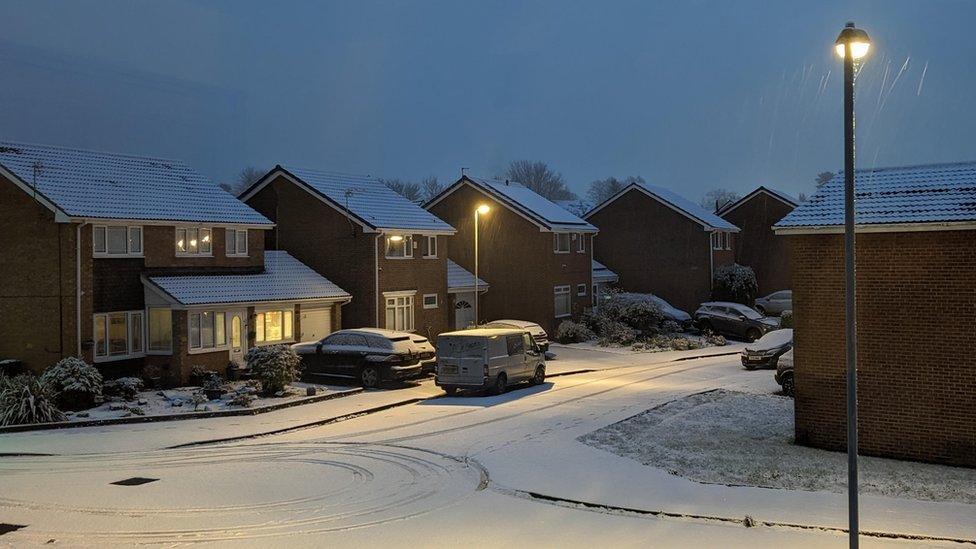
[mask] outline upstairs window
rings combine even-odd
[[[424,237],[424,243],[423,258],[432,259],[437,258],[438,253],[437,246],[437,237],[429,235]]]
[[[143,250],[143,243],[142,226],[114,226],[94,225],[93,230],[93,251],[96,256],[142,256]]]
[[[207,228],[188,228],[176,227],[175,237],[176,253],[179,255],[210,255],[212,252],[212,240],[211,229]]]
[[[411,235],[390,235],[386,237],[386,258],[413,258],[413,240]]]
[[[571,248],[571,233],[554,233],[554,253],[569,253]]]
[[[586,253],[586,236],[584,233],[580,233],[575,236],[577,240],[577,253]]]
[[[227,256],[246,256],[248,253],[248,248],[247,244],[248,236],[246,229],[229,229],[226,230],[226,250],[225,252]]]
[[[731,234],[724,231],[719,231],[711,233],[712,247],[715,250],[731,250]]]

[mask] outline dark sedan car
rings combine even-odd
[[[777,329],[779,324],[775,319],[767,318],[748,306],[731,302],[708,302],[702,304],[693,316],[695,324],[701,331],[710,331],[750,342],[756,341],[768,332]]]
[[[751,370],[758,368],[775,368],[780,357],[792,348],[793,334],[793,329],[778,329],[770,332],[746,347],[741,354],[741,362],[746,369]]]
[[[364,387],[370,388],[377,387],[382,380],[397,380],[412,377],[421,373],[422,363],[429,362],[434,358],[434,347],[423,337],[420,342],[413,342],[413,334],[386,330],[365,328],[359,329],[340,330],[318,341],[299,343],[291,346],[302,358],[306,375],[353,378]]]

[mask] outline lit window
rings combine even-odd
[[[94,353],[96,361],[120,359],[143,355],[144,349],[143,343],[144,339],[143,312],[139,311],[93,314],[95,348]]]
[[[246,256],[248,252],[247,247],[247,229],[226,229],[226,249],[225,251],[227,256]]]
[[[555,317],[561,317],[570,316],[571,312],[571,301],[570,286],[566,285],[554,287],[554,298]]]
[[[571,246],[571,233],[554,233],[554,249],[555,253],[569,253]]]
[[[412,236],[408,235],[391,235],[386,237],[386,257],[391,258],[409,258],[413,257],[413,243]]]
[[[423,297],[423,309],[434,309],[438,307],[438,294],[425,294]]]
[[[170,309],[154,308],[150,308],[148,314],[148,348],[149,352],[154,352],[171,353],[172,349],[172,312]]]
[[[402,295],[398,296],[386,296],[386,329],[402,331],[414,331],[414,304],[412,295]]]
[[[437,236],[424,236],[424,245],[423,256],[425,258],[437,258]]]
[[[212,251],[212,240],[211,229],[207,228],[176,228],[175,235],[175,244],[176,252],[181,255],[209,255]]]
[[[255,321],[255,325],[256,341],[260,343],[276,342],[281,341],[289,341],[293,339],[293,310],[280,310],[266,311],[256,314]]]
[[[93,241],[93,250],[96,255],[107,256],[114,256],[131,255],[138,256],[142,255],[143,241],[142,228],[138,226],[94,226],[92,235]]]
[[[214,311],[197,311],[189,313],[189,348],[195,350],[218,349],[226,346],[225,321],[226,312]]]

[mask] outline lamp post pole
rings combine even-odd
[[[479,247],[479,210],[477,207],[474,213],[474,275],[475,281],[474,310],[474,321],[476,327],[479,323]]]

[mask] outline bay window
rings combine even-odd
[[[94,225],[92,235],[93,251],[96,256],[141,256],[143,251],[143,238],[141,226],[116,226]]]
[[[291,341],[293,338],[293,309],[285,309],[283,310],[273,310],[260,312],[255,315],[255,339],[257,343],[267,343],[283,341]]]
[[[176,251],[178,255],[208,255],[212,253],[212,240],[211,229],[207,228],[199,228],[177,227],[175,233],[175,239]]]
[[[228,228],[226,231],[226,248],[225,252],[227,256],[246,256],[248,252],[247,243],[247,229],[234,229]]]
[[[565,317],[571,315],[571,301],[570,286],[567,285],[554,286],[554,301],[555,317]]]
[[[124,312],[102,313],[93,315],[94,333],[94,354],[96,361],[121,359],[144,355],[144,334],[143,311],[126,311]]]
[[[413,241],[411,235],[388,235],[386,238],[386,258],[409,258],[413,257]]]
[[[414,292],[408,293],[384,293],[386,305],[385,309],[386,323],[386,329],[401,331],[414,331]]]
[[[225,324],[226,320],[226,313],[222,311],[192,311],[188,313],[189,331],[189,350],[210,350],[222,348],[227,345]]]

